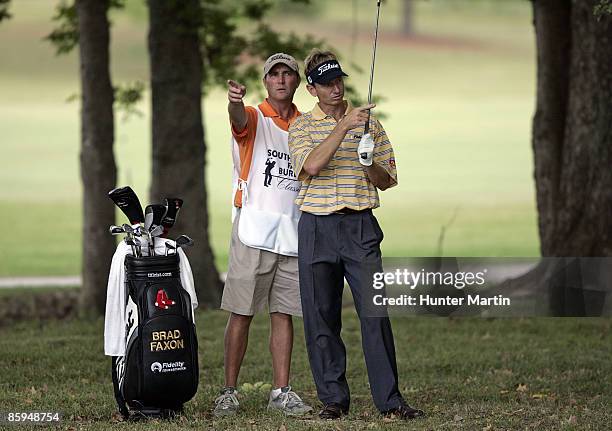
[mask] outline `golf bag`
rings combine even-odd
[[[112,357],[112,376],[115,395],[119,409],[124,418],[153,417],[171,417],[182,410],[182,405],[196,394],[199,379],[197,338],[190,295],[181,284],[179,255],[137,257],[127,254],[125,258],[125,287],[126,291],[125,328],[125,355]]]

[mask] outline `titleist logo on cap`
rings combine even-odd
[[[339,69],[340,67],[338,63],[329,63],[319,66],[318,69],[319,73],[317,74],[320,76],[325,72],[331,69]]]
[[[293,58],[281,53],[273,55],[272,56],[268,58],[267,62],[271,62],[276,60],[281,59],[292,61],[296,61]]]

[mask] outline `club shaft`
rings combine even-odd
[[[368,104],[372,104],[372,92],[374,72],[376,55],[377,41],[379,24],[380,6],[382,1],[378,0],[377,3],[377,9],[375,29],[373,45],[371,68],[369,84],[368,95]],[[367,120],[365,124],[365,133],[369,133],[370,114],[370,110],[368,110],[368,116]]]

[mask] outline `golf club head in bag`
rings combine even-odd
[[[183,200],[179,198],[170,198],[166,197],[165,200],[166,211],[161,221],[161,224],[164,228],[164,232],[163,236],[165,237],[170,229],[175,224],[178,213],[181,208],[183,204]]]
[[[181,248],[190,247],[194,245],[194,242],[189,236],[185,235],[181,235],[175,240],[176,248]]]
[[[144,215],[142,207],[137,196],[130,186],[124,186],[126,187],[121,187],[111,190],[108,194],[109,198],[117,205],[126,216],[132,225],[139,225],[144,223]]]
[[[160,226],[165,215],[167,210],[166,206],[161,204],[151,204],[146,207],[145,212],[145,230],[149,231],[156,226]]]
[[[153,238],[154,238],[158,237],[162,235],[164,231],[162,226],[158,225],[153,225],[153,228],[149,231],[149,235]]]
[[[117,235],[126,233],[123,227],[119,226],[111,225],[109,229],[110,234],[113,235]]]
[[[166,206],[159,204],[150,204],[145,209],[145,221],[144,226],[145,234],[147,234],[149,243],[149,256],[155,255],[155,246],[154,237],[160,236],[163,232],[163,228],[161,225],[161,221],[166,212]],[[154,235],[152,231],[160,232]]]

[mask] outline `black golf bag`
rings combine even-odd
[[[125,258],[126,318],[126,341],[125,356],[112,358],[112,375],[115,395],[119,409],[124,418],[155,417],[171,417],[182,410],[182,406],[196,394],[199,379],[197,338],[190,295],[181,285],[179,266],[180,259],[176,253],[168,256],[148,256],[139,258],[128,254]]]

